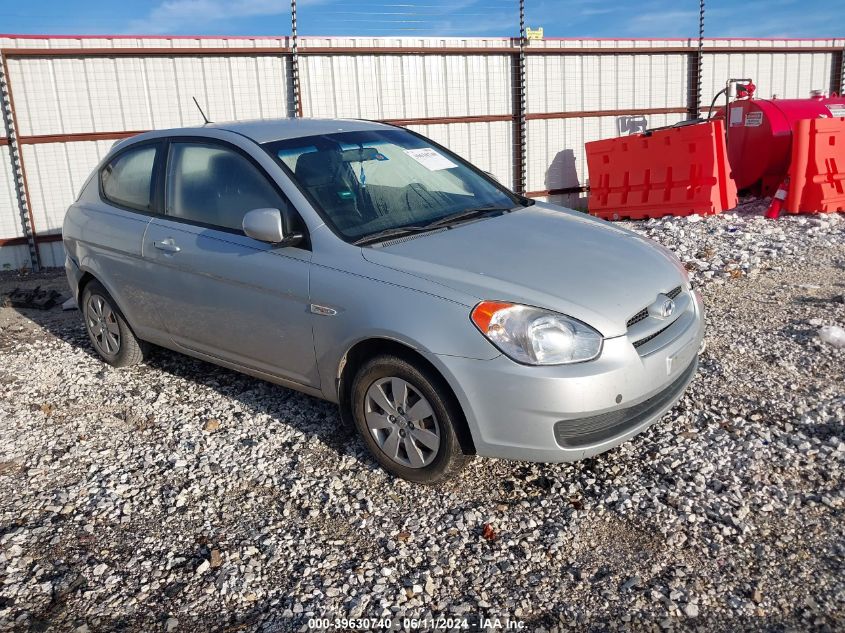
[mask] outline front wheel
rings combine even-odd
[[[426,368],[418,368],[401,358],[385,355],[374,358],[363,365],[353,381],[351,402],[356,427],[373,455],[384,469],[394,475],[416,483],[434,484],[447,480],[459,472],[467,458],[462,451],[456,434],[455,425],[461,423],[460,416],[441,379]]]

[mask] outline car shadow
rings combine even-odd
[[[571,189],[572,193],[556,194],[550,197],[549,201],[571,208],[583,208],[587,201],[577,190],[581,185],[576,165],[576,157],[573,149],[564,149],[557,153],[547,168],[544,183],[546,190],[564,190]]]
[[[342,421],[337,405],[306,394],[183,354],[153,345],[149,357],[141,367],[160,371],[199,387],[212,389],[222,396],[236,400],[247,409],[258,415],[265,414],[277,421],[297,428],[308,435],[317,437],[325,447],[339,455],[352,455],[370,470],[378,470],[375,461],[358,459],[358,455],[366,453],[366,449],[351,426]],[[65,311],[59,306],[46,310],[12,308],[21,316],[46,333],[85,353],[98,362],[103,362],[93,348],[84,326],[81,313],[76,309]],[[296,415],[280,415],[279,405],[295,409]],[[103,363],[104,370],[109,367]]]

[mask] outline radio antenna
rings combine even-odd
[[[206,125],[212,122],[206,117],[206,116],[198,102],[196,98],[197,97],[192,97],[193,100],[203,119],[205,125]]]

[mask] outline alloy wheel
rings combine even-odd
[[[367,390],[364,405],[367,428],[381,450],[392,460],[406,467],[415,468],[422,468],[429,465],[436,458],[441,442],[440,426],[429,402],[412,384],[398,377],[387,377],[375,381]]]
[[[121,338],[119,325],[116,314],[105,298],[97,294],[93,294],[89,297],[86,307],[86,323],[96,346],[101,353],[107,356],[115,356],[120,350]]]

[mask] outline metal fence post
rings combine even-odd
[[[688,110],[688,119],[696,119],[700,117],[700,108],[702,89],[703,54],[704,32],[705,0],[699,0],[699,33],[697,50],[694,60],[692,54],[687,58],[690,65],[690,71],[688,74],[690,80]]]
[[[298,43],[297,24],[297,4],[296,0],[291,0],[291,53],[292,51],[291,64],[292,82],[294,105],[294,117],[303,117],[300,88],[299,71]]]
[[[524,0],[519,0],[519,49],[516,61],[513,65],[515,78],[514,87],[514,146],[513,150],[514,164],[514,189],[519,195],[524,195],[526,188],[526,163],[527,159],[526,136],[525,68],[525,48],[526,38],[525,23]]]
[[[18,138],[18,130],[6,56],[0,51],[0,108],[5,126],[8,132],[8,143],[12,172],[22,231],[29,247],[31,269],[36,272],[40,270],[40,260],[35,235],[35,229],[30,206],[28,192]]]

